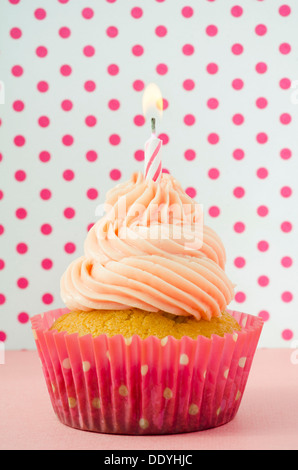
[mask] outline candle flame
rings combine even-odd
[[[143,108],[143,113],[145,117],[155,118],[159,117],[161,119],[163,111],[163,101],[162,94],[158,86],[154,83],[150,83],[145,89],[143,96],[142,102]]]

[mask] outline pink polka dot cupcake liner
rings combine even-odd
[[[67,312],[67,309],[56,309],[31,318],[32,328],[45,379],[53,408],[59,420],[66,425],[79,429],[93,432],[137,435],[181,433],[197,431],[222,425],[230,421],[235,417],[242,399],[263,324],[259,317],[234,311],[229,311],[236,319],[242,327],[241,331],[221,337],[214,335],[210,338],[199,336],[196,341],[184,336],[180,341],[170,336],[160,340],[153,336],[143,340],[136,334],[128,340],[121,335],[110,337],[103,335],[94,338],[90,335],[80,336],[49,329],[57,318]]]

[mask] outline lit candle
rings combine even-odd
[[[152,133],[150,139],[147,140],[145,144],[145,179],[151,179],[156,182],[160,181],[162,170],[161,151],[162,145],[162,141],[156,137],[155,118],[151,118],[151,123]]]

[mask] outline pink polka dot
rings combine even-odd
[[[145,120],[144,116],[140,115],[136,115],[133,120],[135,125],[141,127],[139,126],[143,126],[145,124]]]
[[[53,265],[53,261],[50,259],[46,258],[41,261],[41,267],[46,270],[47,270],[51,269]]]
[[[241,160],[243,159],[245,155],[243,150],[241,149],[235,149],[233,152],[233,158],[236,160]]]
[[[43,46],[40,46],[36,48],[36,55],[41,58],[43,58],[47,56],[48,52],[47,48]]]
[[[22,36],[22,32],[20,28],[16,27],[15,27],[10,30],[10,36],[14,39],[18,39]]]
[[[262,205],[257,208],[257,213],[260,217],[264,217],[268,215],[269,211],[268,207],[264,205]]]
[[[283,267],[287,268],[292,266],[293,262],[292,258],[288,256],[286,256],[281,259],[281,263]]]
[[[53,304],[54,299],[52,294],[48,293],[47,293],[42,296],[42,302],[47,305],[51,304],[52,302]]]
[[[181,11],[183,17],[184,16],[185,18],[189,18],[193,16],[194,12],[193,8],[189,6],[184,6],[186,7],[183,7]]]
[[[243,268],[245,266],[246,262],[244,258],[242,257],[238,257],[234,259],[234,265],[238,268]]]
[[[113,38],[114,38],[118,36],[118,32],[119,32],[117,27],[113,26],[111,26],[107,28],[106,33],[108,37]]]
[[[213,145],[217,144],[219,141],[219,135],[215,133],[210,133],[207,138],[208,142]]]
[[[20,112],[23,111],[24,107],[25,107],[24,102],[20,100],[17,100],[13,102],[13,108],[16,112]]]
[[[268,286],[269,282],[269,278],[267,276],[263,275],[258,278],[258,283],[261,287],[265,287]]]
[[[87,191],[87,195],[88,199],[93,200],[97,198],[98,197],[98,193],[97,189],[93,188],[89,188]]]
[[[114,3],[117,1],[115,0],[105,0],[109,3]]]
[[[189,56],[193,54],[194,52],[194,46],[190,44],[185,44],[182,49],[183,54],[187,56]]]
[[[208,174],[209,178],[214,180],[219,178],[220,175],[220,171],[216,168],[211,168],[208,172]]]
[[[282,43],[281,45],[280,43],[279,49],[280,53],[284,55],[286,55],[290,53],[291,51],[291,47],[289,43]]]
[[[138,57],[142,56],[144,52],[144,48],[140,45],[136,44],[138,45],[133,46],[132,49],[132,54],[137,57]]]
[[[165,64],[161,63],[156,66],[156,72],[160,75],[165,75],[168,71],[168,66]]]
[[[93,162],[97,160],[98,156],[96,151],[92,150],[91,150],[86,153],[86,158],[89,162]]]
[[[267,241],[263,240],[258,242],[257,247],[259,251],[264,252],[268,250],[269,248],[269,243]]]
[[[255,33],[260,36],[262,36],[266,34],[267,33],[267,29],[266,25],[262,24],[260,24],[255,27]]]
[[[292,120],[291,115],[287,113],[284,113],[280,115],[280,122],[285,125],[288,125],[291,121]]]
[[[18,321],[22,324],[24,324],[28,323],[30,318],[28,314],[29,313],[24,312],[20,312],[17,317]]]
[[[5,342],[7,338],[7,336],[5,332],[4,331],[0,331],[0,340],[1,342]],[[12,1],[10,0],[11,2],[12,4]],[[17,0],[13,0],[15,1]]]
[[[40,195],[41,199],[45,200],[49,200],[51,198],[51,194],[52,195],[50,190],[48,189],[43,189],[40,191]]]
[[[256,64],[255,68],[257,72],[257,73],[262,74],[266,72],[268,68],[266,63],[262,62],[260,62]]]
[[[23,182],[26,178],[26,172],[22,170],[17,170],[15,173],[15,179],[19,182]]]
[[[114,169],[110,171],[110,178],[114,181],[116,181],[120,179],[121,177],[121,171],[118,169]]]
[[[207,72],[212,75],[217,73],[218,71],[218,65],[215,63],[209,63],[206,68]]]
[[[21,66],[17,65],[16,65],[12,67],[11,71],[12,75],[16,77],[20,77],[23,73],[23,68]]]
[[[243,52],[243,46],[241,44],[237,43],[232,46],[231,50],[234,55],[241,55]]]
[[[216,109],[219,105],[219,101],[215,98],[210,98],[209,100],[208,98],[207,105],[209,109]]]
[[[258,317],[260,318],[265,322],[269,320],[270,316],[269,312],[264,310],[263,310],[258,313]]]
[[[69,37],[70,37],[71,33],[71,32],[70,28],[66,27],[61,27],[59,30],[59,34],[61,38],[65,39]]]
[[[14,144],[19,147],[20,147],[24,146],[26,141],[24,136],[20,135],[17,135],[14,139]]]
[[[284,221],[281,225],[281,229],[284,233],[288,233],[291,232],[292,228],[292,226],[291,222],[287,221]]]
[[[135,91],[142,91],[144,89],[145,85],[143,81],[141,80],[135,80],[133,83],[133,87]]]
[[[83,54],[87,57],[92,57],[95,53],[95,49],[92,45],[88,45],[83,48]]]
[[[234,79],[232,82],[232,87],[236,90],[241,90],[243,88],[244,84],[243,80],[241,79]]]
[[[93,92],[96,88],[96,83],[94,81],[90,80],[89,80],[84,83],[84,87],[87,92]]]
[[[5,264],[4,260],[0,259],[0,270],[3,270],[5,266]]]
[[[184,122],[187,126],[191,126],[195,124],[195,116],[191,114],[188,114],[184,116]]]
[[[191,161],[195,159],[196,157],[196,152],[194,150],[190,149],[189,149],[184,152],[184,156],[186,160]]]
[[[13,5],[15,5],[19,3],[21,1],[19,0],[9,0],[9,2]]]
[[[27,210],[23,208],[18,208],[15,213],[16,217],[21,220],[26,218],[27,216]]]
[[[233,227],[235,232],[238,233],[243,233],[245,230],[245,224],[242,222],[236,222]]]
[[[41,153],[40,151],[39,157],[40,161],[44,163],[48,162],[49,161],[51,157],[50,153],[46,151],[42,151]]]
[[[40,81],[39,83],[38,81],[37,87],[38,91],[42,93],[44,93],[48,91],[49,87],[48,83],[45,81]]]
[[[287,78],[282,78],[284,79],[281,79],[279,83],[280,87],[281,88],[285,90],[291,88],[291,80]]]
[[[76,249],[76,245],[74,243],[70,242],[69,242],[64,245],[64,249],[66,253],[70,254],[74,253]]]
[[[243,8],[240,6],[236,5],[231,8],[231,12],[232,16],[236,17],[240,17],[243,13]]]
[[[290,6],[286,5],[281,5],[283,6],[280,6],[279,10],[279,14],[284,17],[289,16],[291,12],[291,10]]]
[[[265,168],[259,168],[256,173],[258,178],[263,179],[267,178],[268,176],[268,170]]]
[[[49,126],[50,122],[49,118],[46,116],[42,116],[38,119],[38,123],[40,127],[45,128]]]
[[[69,76],[72,72],[72,70],[71,66],[70,66],[66,64],[61,66],[60,71],[61,75],[65,76]]]
[[[235,295],[235,301],[238,303],[242,303],[246,300],[246,296],[244,292],[237,292]]]
[[[143,161],[144,161],[144,151],[142,150],[137,150],[136,152],[135,150],[134,156],[135,160],[140,162]]]
[[[261,97],[256,100],[256,105],[259,109],[263,109],[267,107],[268,103],[267,99],[263,97]]]
[[[40,229],[42,234],[47,235],[51,234],[52,230],[52,226],[49,224],[46,223],[42,225]]]
[[[241,198],[245,195],[245,191],[244,188],[239,186],[239,187],[234,188],[233,193],[236,198]]]
[[[206,28],[206,33],[209,37],[213,37],[217,35],[218,31],[218,30],[217,26],[213,25],[208,25]]]
[[[95,116],[90,115],[85,118],[85,124],[89,127],[93,127],[97,124],[97,120]]]
[[[111,145],[115,146],[120,144],[121,140],[120,136],[117,134],[113,134],[109,137],[109,141]]]
[[[136,19],[138,19],[142,17],[143,16],[143,12],[142,8],[138,7],[135,7],[131,9],[131,16]]]
[[[63,210],[64,217],[68,219],[72,219],[75,215],[75,210],[73,208],[69,207],[67,208],[65,208],[64,212]]]
[[[189,91],[193,90],[195,86],[195,82],[193,80],[189,79],[188,79],[183,82],[183,88],[188,91]]]
[[[244,121],[244,116],[241,114],[235,114],[232,118],[233,123],[236,125],[242,125]]]
[[[280,151],[280,155],[282,159],[287,160],[291,158],[292,154],[291,150],[286,148],[285,148]]]
[[[61,104],[61,108],[65,111],[70,111],[72,109],[73,105],[72,101],[70,100],[63,100]]]
[[[6,299],[5,295],[1,293],[0,294],[0,305],[3,305],[5,303]]]
[[[282,338],[287,341],[291,340],[293,338],[294,334],[292,330],[290,329],[284,329],[282,332]]]
[[[94,223],[90,223],[89,225],[88,223],[87,229],[87,233],[94,225]]]
[[[167,145],[169,141],[169,136],[167,134],[163,133],[162,133],[158,135],[158,138],[162,140],[163,144],[163,145]]]
[[[220,214],[220,210],[218,206],[211,206],[208,211],[209,215],[212,217],[218,217]]]
[[[108,66],[107,70],[109,74],[109,75],[114,76],[118,74],[119,73],[119,69],[118,65],[114,64],[112,64]]]
[[[29,283],[27,279],[25,278],[19,278],[17,281],[17,285],[20,289],[24,289],[28,287]]]
[[[87,7],[82,10],[82,16],[86,19],[90,19],[94,16],[94,12],[92,8]]]
[[[157,27],[156,26],[155,33],[158,37],[165,37],[167,34],[167,28],[165,26],[161,25]]]
[[[64,135],[62,139],[62,141],[63,145],[67,146],[71,146],[73,144],[74,140],[74,138],[70,135]]]
[[[63,177],[65,181],[72,181],[74,179],[75,175],[73,171],[74,170],[68,169],[66,169],[63,173]]]
[[[266,133],[265,133],[262,132],[257,134],[256,139],[259,144],[264,144],[268,141],[268,137]]]
[[[0,235],[2,235],[3,234],[5,229],[4,230],[4,226],[0,224]]]
[[[281,298],[283,302],[288,303],[292,301],[293,299],[293,294],[291,292],[287,291],[286,291],[282,293]]]
[[[25,243],[21,243],[23,242],[19,243],[18,243],[16,247],[16,251],[20,254],[24,254],[27,253],[28,249],[28,245]]]
[[[282,197],[288,198],[289,197],[292,195],[292,190],[289,186],[285,186],[281,188],[280,192]]]
[[[197,194],[197,193],[196,189],[192,187],[189,187],[185,189],[185,193],[192,198],[195,198]]]

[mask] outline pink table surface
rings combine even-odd
[[[257,349],[251,372],[239,411],[233,421],[221,427],[199,432],[175,435],[155,436],[128,436],[99,434],[73,429],[60,423],[53,412],[36,351],[5,351],[5,363],[0,365],[0,450],[75,450],[92,450],[96,449],[113,450],[195,450],[199,449],[210,450],[240,450],[271,449],[298,450],[298,353],[291,349]]]

